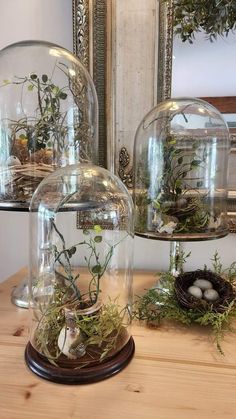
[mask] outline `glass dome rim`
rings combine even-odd
[[[82,168],[94,169],[93,168],[97,169],[101,172],[109,177],[114,184],[116,183],[122,193],[125,193],[127,198],[128,203],[132,212],[134,211],[134,207],[132,197],[127,188],[119,177],[107,169],[103,167],[94,164],[90,162],[86,163],[84,162],[82,163],[77,163],[65,166],[58,169],[51,173],[42,180],[34,192],[30,201],[29,209],[29,213],[35,212],[35,207],[34,207],[37,196],[45,186],[50,184],[50,180],[59,180],[63,172],[66,176],[66,173],[69,169],[70,173],[69,174],[70,176],[75,169],[82,174]],[[39,204],[35,205],[38,209]],[[56,182],[57,185],[60,182]]]

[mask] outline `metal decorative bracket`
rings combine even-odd
[[[119,153],[119,163],[118,174],[120,178],[126,186],[128,188],[133,188],[133,167],[129,168],[130,162],[130,156],[126,148],[127,147],[122,147]]]

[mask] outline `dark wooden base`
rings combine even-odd
[[[33,347],[30,342],[27,345],[25,351],[25,359],[26,363],[31,370],[40,377],[56,383],[67,384],[87,384],[103,380],[121,371],[131,360],[134,354],[135,346],[133,338],[131,336],[126,345],[113,357],[96,365],[86,367],[79,369],[70,369],[52,365],[49,361],[38,353]]]

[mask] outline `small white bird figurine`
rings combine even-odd
[[[6,163],[8,166],[12,166],[21,165],[21,162],[18,157],[12,155],[8,157],[6,161]]]
[[[83,344],[82,343],[82,335],[79,328],[71,328],[67,326],[64,326],[61,330],[58,339],[58,346],[62,353],[68,357],[70,359],[76,359],[85,354],[85,348]],[[76,351],[77,347],[79,352],[77,355]]]

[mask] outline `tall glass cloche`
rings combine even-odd
[[[87,71],[77,57],[62,47],[44,41],[23,41],[9,46],[0,51],[0,208],[28,208],[32,194],[42,179],[56,168],[61,167],[81,161],[85,162],[90,161],[95,162],[97,154],[98,118],[98,111],[97,98],[93,82]]]
[[[228,232],[226,216],[227,182],[229,146],[229,134],[227,126],[220,113],[212,106],[203,100],[192,98],[177,98],[162,102],[149,112],[140,123],[136,133],[134,152],[135,171],[134,178],[135,182],[134,197],[136,213],[136,233],[140,236],[173,241],[216,239],[225,236]]]
[[[102,168],[89,164],[79,164],[65,167],[56,171],[43,180],[33,195],[30,208],[30,290],[32,318],[31,337],[26,349],[26,361],[30,368],[39,375],[53,381],[67,383],[80,383],[100,380],[117,372],[128,363],[134,353],[134,344],[130,333],[132,294],[133,205],[132,200],[126,188],[118,178]]]

